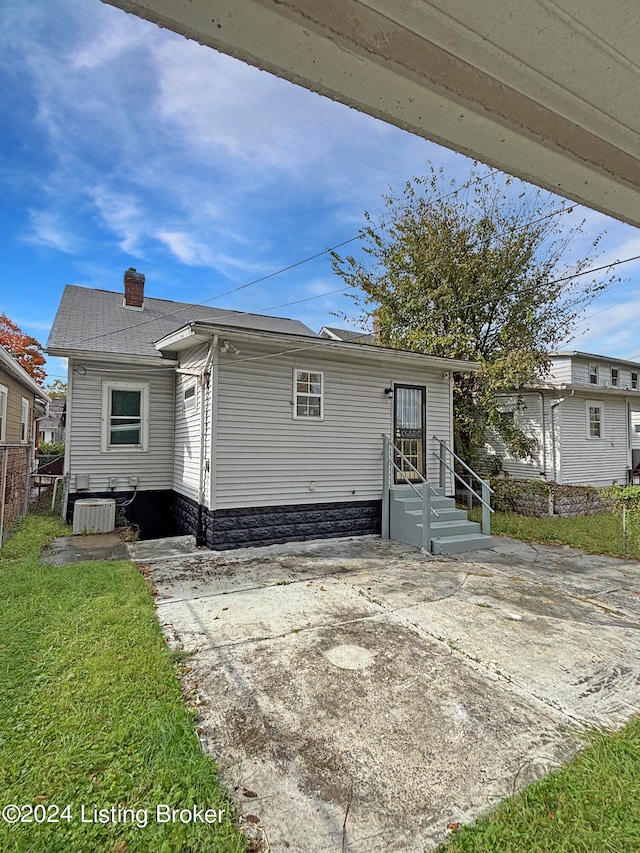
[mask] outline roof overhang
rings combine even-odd
[[[178,362],[162,354],[145,356],[145,355],[100,351],[64,349],[53,347],[45,350],[48,354],[53,356],[102,364],[106,363],[111,364],[136,365],[143,367],[156,367],[175,366]]]
[[[48,404],[50,398],[47,394],[23,368],[8,354],[4,348],[0,346],[0,367],[8,373],[17,381],[32,392],[38,398]]]
[[[377,361],[392,358],[402,361],[418,362],[427,367],[434,367],[444,371],[467,372],[478,370],[479,366],[476,362],[464,360],[443,358],[415,352],[360,343],[353,343],[324,338],[247,329],[204,322],[196,322],[187,325],[158,341],[155,345],[160,352],[177,352],[185,350],[211,339],[216,333],[222,341],[228,340],[235,345],[238,341],[263,341],[274,347],[273,357],[277,356],[317,350],[336,351],[346,357]],[[237,360],[242,361],[242,354]]]
[[[640,226],[640,65],[636,59],[640,36],[640,19],[635,1],[625,0],[607,4],[596,0],[508,0],[446,0],[169,0],[104,0],[109,3],[332,98],[629,223]]]

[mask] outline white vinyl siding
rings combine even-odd
[[[117,491],[129,490],[129,476],[137,476],[139,490],[168,489],[172,486],[174,417],[174,371],[170,368],[139,367],[134,371],[116,363],[70,360],[69,372],[72,377],[72,394],[69,402],[68,470],[71,476],[70,489],[75,492],[77,475],[89,475],[89,491],[107,491],[111,476],[118,479]],[[146,451],[126,449],[101,449],[106,427],[102,403],[104,383],[111,383],[115,386],[133,383],[138,387],[148,385],[148,441]]]
[[[570,356],[553,357],[550,362],[550,374],[544,379],[561,384],[570,384],[574,380],[572,374],[572,360]]]
[[[541,478],[552,479],[553,463],[549,424],[551,415],[550,399],[545,396],[544,401],[540,394],[521,394],[523,408],[517,410],[518,398],[506,396],[500,399],[500,408],[506,413],[512,414],[515,421],[523,430],[527,436],[535,438],[537,442],[537,447],[532,457],[520,457],[508,451],[503,441],[495,434],[488,439],[485,451],[484,465],[489,465],[492,456],[497,454],[501,459],[502,471],[515,479],[537,479]],[[544,420],[545,426],[544,436],[542,426]]]
[[[561,440],[562,482],[567,484],[586,485],[610,485],[616,482],[622,484],[626,482],[628,461],[627,442],[627,406],[624,398],[612,396],[604,401],[595,401],[576,395],[567,397],[561,404]],[[603,439],[588,438],[588,430],[589,405],[603,406]]]
[[[264,344],[243,344],[241,357],[221,353],[217,402],[218,412],[214,506],[223,508],[380,499],[382,492],[382,433],[392,433],[393,402],[383,391],[397,382],[427,386],[427,459],[429,480],[438,483],[438,464],[433,455],[436,446],[435,435],[450,442],[452,429],[450,383],[441,370],[420,368],[397,356],[373,358],[356,352],[341,354],[318,347],[310,366],[309,353],[272,355]],[[292,386],[292,369],[309,370],[311,366],[324,376],[324,419],[290,417],[294,398]]]
[[[176,406],[173,478],[173,489],[197,502],[200,485],[200,465],[201,443],[200,437],[202,396],[203,392],[198,376],[187,373],[177,373],[175,390]],[[206,344],[184,354],[179,368],[197,373],[205,368],[208,349]],[[209,459],[210,433],[208,416],[209,412],[210,383],[205,390],[205,460]],[[185,405],[185,390],[195,386],[195,397],[194,404]],[[205,487],[209,475],[205,464]]]

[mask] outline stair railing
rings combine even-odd
[[[392,467],[422,502],[423,522],[423,550],[430,550],[430,516],[440,517],[439,513],[431,506],[430,499],[431,494],[438,497],[438,492],[392,441],[387,435],[383,433],[383,487],[382,510],[382,538],[390,539],[390,495],[391,481],[390,472]],[[409,479],[406,473],[406,467],[416,475],[421,488],[417,487],[414,480]],[[397,464],[396,457],[401,462],[403,467]]]
[[[462,484],[482,505],[482,533],[490,536],[490,515],[495,511],[490,504],[490,495],[494,493],[489,484],[483,479],[469,466],[448,446],[446,441],[434,436],[439,445],[439,452],[432,453],[439,460],[439,484],[441,488],[445,488],[446,470],[450,472],[458,482]],[[474,488],[456,472],[453,466],[448,463],[445,457],[448,452],[454,465],[455,461],[479,482],[481,495]]]

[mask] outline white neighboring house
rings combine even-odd
[[[70,519],[77,498],[115,496],[129,520],[140,525],[143,537],[190,533],[214,549],[301,539],[380,532],[383,483],[382,434],[394,435],[426,479],[437,485],[442,471],[434,454],[439,446],[435,436],[452,445],[452,372],[474,370],[474,364],[321,337],[298,321],[149,298],[144,296],[144,276],[131,268],[125,273],[124,294],[73,286],[65,288],[46,349],[50,354],[69,358],[66,422],[67,515]],[[454,493],[451,478],[447,472],[441,492]]]
[[[537,439],[537,451],[532,458],[518,458],[507,452],[502,442],[494,437],[486,445],[487,454],[500,457],[503,472],[517,479],[542,479],[564,484],[602,486],[640,481],[640,363],[577,351],[551,353],[551,371],[542,383],[501,398],[502,410],[512,415],[527,434]],[[518,409],[517,398],[522,398],[525,408]]]

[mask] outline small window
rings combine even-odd
[[[587,402],[588,436],[590,438],[602,438],[604,433],[603,412],[603,405],[600,403]]]
[[[146,450],[148,431],[148,384],[121,382],[123,383],[104,383],[103,388],[103,435],[102,450],[129,449]]]
[[[640,433],[640,423],[636,423],[635,425],[634,423],[634,430],[636,433]]]
[[[196,406],[196,383],[192,382],[184,387],[183,396],[184,411],[186,412],[195,410]]]
[[[598,385],[599,379],[599,372],[597,364],[589,364],[589,383],[594,385]]]
[[[631,388],[634,390],[638,390],[638,372],[636,371],[631,371]]]
[[[293,414],[295,418],[302,418],[323,419],[323,376],[322,372],[316,372],[294,369],[294,407]]]
[[[29,401],[23,397],[21,399],[21,414],[20,437],[20,442],[27,442],[29,439]]]
[[[620,375],[619,368],[615,367],[611,367],[611,383],[612,387],[619,387],[620,381]]]
[[[6,387],[0,384],[0,442],[4,442],[6,437],[6,426],[7,404],[8,391]]]

